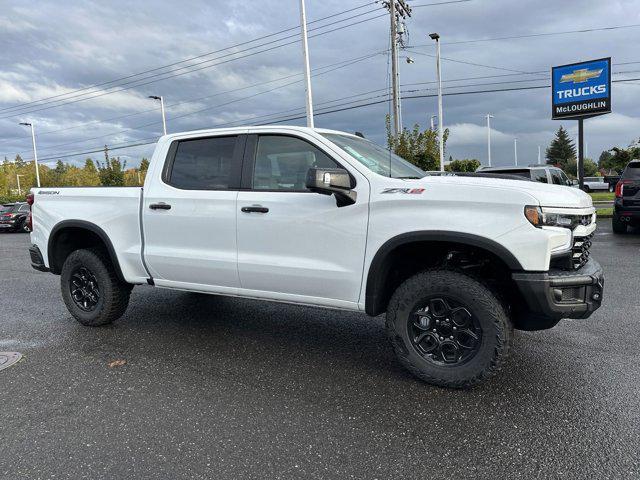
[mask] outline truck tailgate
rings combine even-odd
[[[49,267],[48,244],[52,233],[64,226],[84,226],[94,230],[98,228],[108,237],[119,262],[124,278],[131,283],[142,283],[148,276],[142,263],[141,252],[142,240],[140,218],[140,205],[142,194],[142,187],[93,187],[61,188],[33,188],[34,202],[32,207],[33,229],[31,240],[41,251],[47,268]]]

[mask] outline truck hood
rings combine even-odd
[[[429,185],[438,184],[443,185],[459,185],[476,186],[480,188],[501,189],[514,191],[525,192],[537,199],[540,205],[544,207],[585,208],[592,207],[593,203],[591,197],[586,193],[579,189],[566,186],[552,185],[533,181],[478,177],[438,176],[429,176],[414,181],[420,184]]]

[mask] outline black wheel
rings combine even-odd
[[[590,191],[590,187],[585,185],[584,185],[582,189],[583,189],[584,192],[589,193]]]
[[[70,313],[82,324],[88,326],[99,326],[109,324],[123,315],[128,305],[131,290],[132,286],[119,280],[111,261],[99,250],[89,250],[81,249],[73,252],[68,256],[62,268],[61,277],[61,288],[64,301]]]
[[[469,388],[497,372],[508,356],[513,328],[504,306],[488,288],[478,281],[464,274],[446,270],[430,270],[418,274],[405,281],[394,293],[388,306],[386,327],[396,354],[403,365],[418,378],[435,385],[456,388]]]
[[[614,214],[612,217],[612,229],[614,233],[619,234],[623,234],[627,232],[627,224],[621,221],[618,215]]]
[[[23,220],[18,230],[19,231],[24,233],[28,233],[30,232],[30,228],[29,230],[26,219],[24,220]]]

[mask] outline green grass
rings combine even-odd
[[[613,215],[613,208],[603,208],[601,209],[597,209],[597,217],[603,218],[610,217]]]
[[[590,192],[589,194],[592,198],[593,201],[613,201],[616,195],[612,192]]]

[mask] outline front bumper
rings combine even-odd
[[[553,269],[546,272],[531,273],[525,272],[512,273],[512,277],[515,282],[526,305],[521,311],[520,320],[522,324],[531,327],[526,329],[535,329],[536,322],[542,325],[565,318],[583,319],[587,318],[601,306],[604,290],[604,273],[602,268],[594,259],[590,259],[584,266],[576,270],[565,270]]]

